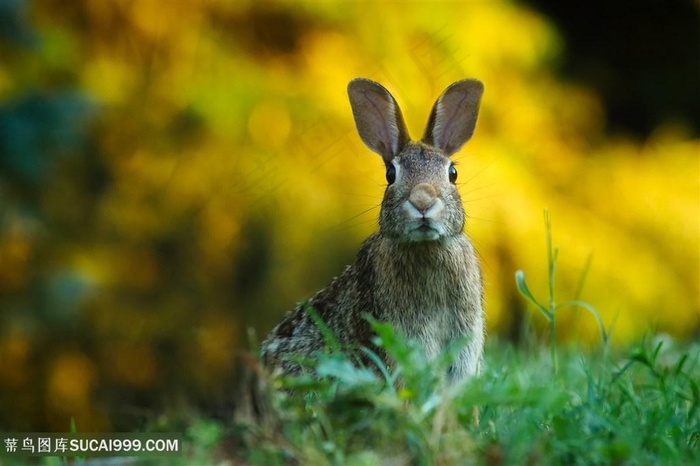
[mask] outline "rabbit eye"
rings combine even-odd
[[[454,165],[450,165],[449,169],[448,170],[449,181],[454,184],[456,182],[458,174],[456,169]]]
[[[392,163],[387,169],[386,173],[386,177],[387,181],[390,185],[394,183],[396,178],[396,169],[394,165]]]

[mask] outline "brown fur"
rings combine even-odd
[[[401,333],[420,342],[429,357],[434,357],[451,341],[469,335],[469,342],[450,369],[450,379],[460,380],[478,372],[483,350],[484,336],[483,296],[479,266],[473,246],[464,233],[465,213],[455,184],[449,180],[450,156],[469,139],[474,129],[482,87],[478,81],[464,80],[451,86],[440,96],[433,109],[423,142],[410,142],[397,104],[389,92],[378,84],[368,80],[356,79],[349,84],[349,94],[359,133],[365,143],[382,156],[388,169],[395,170],[395,182],[387,186],[380,212],[380,229],[364,242],[353,264],[310,299],[309,303],[342,345],[354,348],[365,346],[373,349],[371,328],[363,315],[368,314],[378,320],[392,324]],[[298,373],[302,367],[289,356],[311,356],[325,346],[324,337],[303,305],[299,305],[270,333],[262,348],[263,363],[267,366],[288,373]],[[377,352],[387,365],[391,364],[384,353]]]

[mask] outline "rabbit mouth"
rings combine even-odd
[[[408,233],[408,237],[409,241],[419,242],[420,241],[430,241],[437,240],[441,235],[440,231],[425,220],[422,220],[415,228],[411,229]]]

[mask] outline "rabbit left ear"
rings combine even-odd
[[[365,144],[369,148],[383,157],[385,164],[389,165],[409,141],[408,133],[398,104],[388,90],[376,82],[363,78],[355,78],[348,85],[348,94],[358,133]]]
[[[422,141],[442,150],[448,157],[459,150],[472,136],[475,128],[479,108],[480,100],[484,90],[484,86],[480,81],[473,79],[466,79],[457,82],[448,87],[437,100],[432,110],[426,130]]]

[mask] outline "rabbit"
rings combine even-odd
[[[358,133],[365,145],[384,159],[387,183],[379,216],[379,229],[364,241],[353,264],[349,266],[327,286],[307,301],[341,345],[352,348],[369,347],[391,368],[387,355],[372,344],[373,333],[365,315],[390,324],[401,334],[420,343],[429,358],[433,358],[451,341],[468,336],[468,341],[445,376],[452,382],[465,380],[479,372],[485,339],[482,283],[480,269],[474,247],[464,232],[465,212],[456,186],[457,170],[449,157],[471,138],[475,128],[483,87],[479,80],[465,79],[450,85],[437,100],[432,109],[426,131],[421,141],[411,142],[398,103],[383,85],[364,78],[356,78],[348,84],[348,94]],[[273,329],[261,346],[262,363],[270,370],[287,374],[298,374],[303,370],[298,357],[309,357],[325,347],[325,338],[303,303],[297,306]]]

